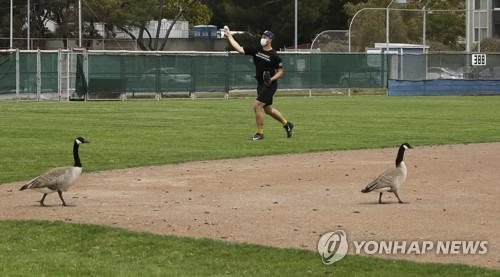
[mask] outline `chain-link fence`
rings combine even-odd
[[[395,80],[405,80],[409,81],[432,80],[441,79],[452,80],[500,80],[500,54],[496,53],[483,54],[486,58],[485,64],[475,65],[473,59],[475,54],[457,53],[431,53],[424,55],[417,55],[409,54],[392,56],[390,64],[389,78]]]
[[[500,54],[496,53],[467,54],[463,53],[434,53],[425,55],[397,55],[391,57],[388,84],[388,95],[401,96],[433,96],[456,95],[496,95],[500,94]]]
[[[45,100],[69,100],[75,91],[77,76],[77,55],[70,51],[62,51],[0,51],[0,99]]]
[[[251,57],[235,53],[221,52],[174,52],[86,51],[82,52],[61,50],[57,51],[0,51],[0,97],[6,99],[39,100],[64,99],[120,99],[132,95],[150,95],[157,98],[176,93],[220,92],[225,93],[236,90],[254,90],[256,86],[255,68]],[[300,53],[280,52],[286,75],[278,82],[281,90],[300,90],[346,88],[385,88],[387,79],[388,57],[383,55],[326,53]]]
[[[251,57],[235,53],[221,52],[180,52],[78,51],[67,50],[51,51],[0,51],[0,99],[37,100],[109,99],[140,98],[156,98],[167,97],[180,93],[193,95],[195,93],[223,93],[227,95],[236,90],[255,90],[256,85],[254,64]],[[486,54],[486,63],[475,66],[473,60],[474,54],[454,53],[435,53],[423,55],[402,54],[398,55],[347,53],[309,53],[281,52],[281,56],[285,70],[285,75],[279,82],[280,90],[324,90],[348,88],[366,88],[385,89],[389,81],[464,80],[500,80],[500,54]]]

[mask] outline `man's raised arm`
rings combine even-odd
[[[231,33],[231,32],[227,26],[224,26],[224,33],[230,43],[237,52],[244,54],[244,50],[234,38]]]

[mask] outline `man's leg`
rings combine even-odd
[[[271,106],[273,105],[266,105],[268,106],[264,106],[264,109],[265,113],[269,115],[284,125],[288,124],[287,123],[287,121],[280,112],[276,109]]]
[[[273,105],[268,105],[264,107],[265,113],[271,116],[278,121],[283,124],[283,126],[287,134],[287,136],[289,139],[292,135],[292,131],[294,127],[293,123],[287,121],[287,119],[276,109],[271,106]]]
[[[254,110],[256,118],[256,121],[257,133],[262,134],[263,134],[264,128],[264,115],[265,117],[264,109],[264,105],[266,104],[258,100],[256,100],[254,106]]]

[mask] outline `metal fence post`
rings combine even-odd
[[[121,82],[119,83],[123,84],[123,80],[125,80],[126,72],[123,72],[127,70],[126,69],[125,56],[121,55],[119,56],[120,62],[120,78]],[[120,98],[124,101],[127,99],[127,95],[126,86],[122,85],[121,84],[121,88],[122,90],[120,94]]]
[[[71,50],[69,50],[67,51],[66,68],[66,88],[67,100],[69,103],[70,97],[70,69],[71,53],[72,55]]]
[[[37,73],[37,77],[36,75],[37,83],[37,101],[40,101],[41,95],[41,87],[42,83],[41,76],[41,54],[40,49],[37,49],[37,69],[36,67]]]
[[[225,92],[224,99],[227,100],[229,99],[229,94],[231,79],[231,58],[230,53],[228,50],[226,53],[226,72],[225,76],[226,76],[225,88]]]
[[[386,54],[381,54],[381,55],[383,59],[383,67],[386,67],[382,70],[385,70],[385,81],[384,79],[385,84],[384,85],[386,89],[386,96],[389,96],[389,87],[390,71],[390,67],[392,70],[392,55],[385,53]]]
[[[196,73],[193,69],[193,62],[194,58],[193,54],[191,54],[189,55],[190,59],[190,70],[192,78],[191,79],[191,86],[189,96],[191,99],[195,99],[196,97]]]
[[[20,99],[20,53],[19,49],[16,49],[16,86],[16,101],[19,101]]]
[[[311,52],[308,54],[309,58],[309,65],[307,70],[310,72],[308,72],[309,80],[309,93],[308,97],[311,98],[312,96],[312,90],[313,82],[312,77],[313,75],[311,71],[312,67],[312,57],[313,53]],[[312,44],[311,47],[312,49]]]
[[[61,83],[62,81],[61,75],[62,69],[62,60],[61,49],[58,49],[58,53],[57,78],[57,83],[58,83],[57,87],[58,93],[58,97],[59,101],[61,101],[62,93]]]
[[[84,101],[87,101],[89,84],[89,71],[88,56],[88,52],[86,48],[84,51],[84,59],[83,63],[84,73],[85,88]]]

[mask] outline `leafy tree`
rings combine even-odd
[[[15,0],[13,3],[13,34],[15,38],[23,37],[22,32],[25,20],[22,14],[26,12],[24,10],[27,8],[25,7],[26,3],[20,0]],[[5,1],[5,4],[0,5],[0,37],[5,38],[10,38],[10,1]],[[9,39],[0,41],[2,47],[9,47]],[[14,46],[15,48],[20,41],[14,41]]]
[[[52,37],[63,38],[64,47],[67,47],[67,38],[74,38],[78,36],[78,17],[77,0],[31,0],[30,5],[30,37],[35,38],[47,38]],[[14,0],[14,37],[23,38],[27,37],[27,31],[28,27],[27,18],[28,13],[26,0]],[[0,26],[0,34],[5,37],[9,37],[9,24],[10,11],[9,4],[5,7],[0,8],[0,20],[2,23]],[[55,32],[51,32],[45,25],[50,21],[57,24]],[[35,41],[35,47],[43,48],[43,41]],[[24,47],[24,40],[22,43],[18,41],[14,47]],[[89,31],[85,33],[91,34]]]
[[[227,25],[233,30],[245,31],[255,36],[265,30],[270,30],[274,32],[276,37],[272,44],[276,48],[281,48],[285,46],[292,46],[294,41],[294,1],[288,0],[259,0],[249,1],[227,0],[208,0],[207,4],[213,12],[211,23],[220,27]],[[309,0],[298,0],[298,16],[298,40],[299,44],[311,42],[317,33],[327,29],[346,29],[347,17],[340,5],[349,1]]]
[[[73,38],[78,36],[78,13],[77,0],[53,0],[47,2],[47,6],[44,7],[48,10],[48,18],[52,21],[56,23],[56,30],[53,35],[56,37],[63,38],[64,48],[67,48],[67,42],[68,38]]]
[[[354,20],[355,20],[352,24],[351,37],[352,51],[364,51],[364,47],[371,45],[376,42],[380,42],[385,41],[385,11],[367,10],[359,13]],[[351,20],[358,11],[364,8],[377,8],[383,5],[384,1],[377,1],[375,4],[374,1],[368,1],[371,3],[358,3],[360,4],[347,3],[344,7]]]
[[[458,42],[460,38],[465,36],[465,12],[453,12],[441,12],[427,13],[427,24],[426,29],[427,43],[430,45],[439,45],[440,49],[457,50],[461,47]],[[354,21],[352,31],[352,39],[353,51],[364,51],[366,47],[371,47],[376,42],[385,42],[386,38],[386,11],[366,10],[358,15]],[[422,27],[423,13],[414,11],[406,11],[390,10],[390,42],[409,43],[413,43],[418,44],[422,43]],[[404,5],[393,4],[392,8],[420,9],[425,8],[429,10],[436,9],[451,10],[464,9],[464,1],[453,0],[449,1],[439,0],[429,0],[427,1],[412,2]],[[370,0],[366,2],[355,4],[351,3],[347,3],[344,7],[348,15],[352,18],[356,12],[363,8],[385,8],[390,2],[390,0]]]
[[[41,38],[47,37],[46,36],[49,31],[46,27],[46,23],[49,21],[51,8],[50,7],[50,0],[41,0],[34,3],[32,3],[31,11],[32,10],[30,17],[31,19],[30,32],[31,30],[31,36]]]
[[[480,48],[481,46],[481,52],[485,52],[496,53],[500,52],[500,39],[496,38],[488,38],[481,41],[481,43]],[[478,46],[476,45],[474,50],[476,51],[478,50]]]
[[[427,28],[427,33],[428,39],[432,42],[439,42],[449,47],[447,50],[464,50],[462,45],[459,44],[459,39],[465,37],[466,23],[466,13],[461,11],[451,11],[449,12],[436,12],[428,15]],[[445,10],[465,10],[465,1],[455,0],[433,0],[431,1],[424,1],[427,8],[436,10],[440,9]]]
[[[171,31],[175,23],[181,19],[185,19],[194,24],[205,24],[209,22],[211,14],[207,6],[202,3],[198,0],[172,0],[170,1],[162,0],[86,0],[86,7],[93,16],[93,21],[104,22],[110,35],[114,35],[113,32],[114,27],[128,34],[132,39],[136,40],[142,50],[160,50],[164,49]],[[160,31],[161,23],[163,18],[167,18],[174,21],[167,31],[164,37],[160,38]],[[159,23],[157,30],[148,30],[149,20],[155,20]],[[135,29],[139,30],[138,36],[134,35],[133,31]]]
[[[143,50],[160,50],[164,48],[173,26],[168,31],[163,38],[159,38],[159,30],[149,30],[145,28],[151,20],[156,20],[161,23],[161,19],[165,18],[177,20],[185,19],[194,24],[205,24],[209,22],[211,13],[207,6],[199,0],[82,0],[83,32],[83,38],[94,38],[99,36],[94,27],[94,23],[100,22],[105,24],[108,35],[113,36],[113,31],[115,27],[129,34],[132,39],[136,40]],[[78,37],[78,0],[31,0],[31,12],[31,37],[45,38],[50,37],[64,38],[64,44],[67,48],[67,39]],[[16,37],[26,37],[27,17],[26,0],[14,0],[15,8],[14,15],[14,32]],[[10,12],[9,5],[2,5],[0,9],[0,36],[9,38],[9,20]],[[51,32],[45,27],[48,21],[56,22],[57,28],[55,32]],[[133,29],[140,29],[139,36],[135,37],[132,32]]]

